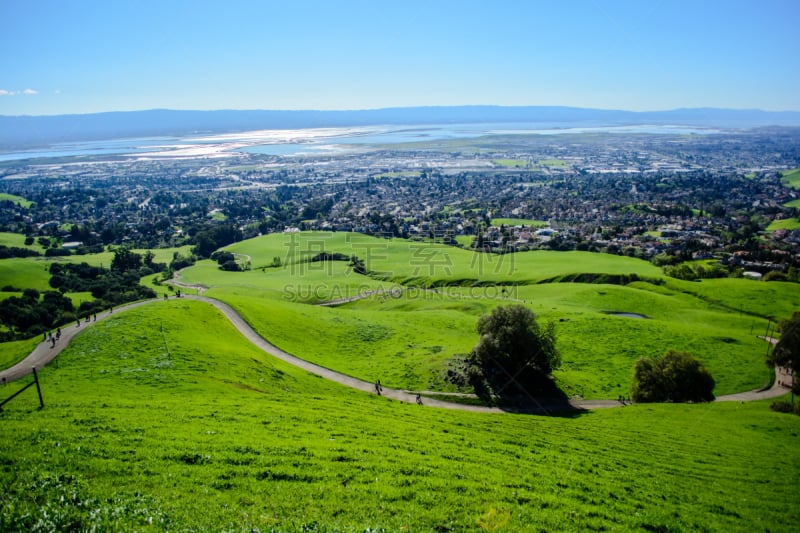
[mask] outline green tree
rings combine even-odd
[[[691,402],[712,401],[714,397],[713,392],[715,381],[703,364],[688,353],[670,350],[664,356],[653,358],[643,358],[636,362],[634,369],[634,382],[631,393],[633,401],[640,402]]]
[[[124,247],[116,250],[111,265],[111,270],[116,271],[124,272],[132,270],[138,270],[142,265],[142,256],[134,252],[128,248]]]
[[[778,324],[778,331],[782,334],[768,360],[769,366],[779,366],[792,369],[793,374],[797,373],[800,369],[800,311],[795,311],[791,318],[783,320]],[[800,383],[795,379],[795,386],[800,390]]]
[[[495,307],[490,314],[480,317],[477,324],[477,331],[481,336],[479,342],[473,349],[468,360],[471,366],[479,368],[483,377],[497,395],[509,387],[531,393],[542,389],[544,378],[560,365],[560,356],[556,348],[556,338],[554,325],[551,321],[542,327],[538,324],[534,314],[526,306],[514,305]]]

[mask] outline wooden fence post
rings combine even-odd
[[[43,398],[37,373],[35,367],[32,368],[33,372],[34,379],[36,386],[40,403],[40,408],[44,408],[44,405]]]

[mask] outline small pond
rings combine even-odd
[[[636,313],[610,311],[606,311],[605,314],[629,318],[643,319],[647,319],[648,317],[644,315]]]

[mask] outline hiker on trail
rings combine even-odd
[[[56,340],[59,340],[61,335],[61,331],[59,326],[57,329],[56,336]]]
[[[380,395],[382,394],[382,387],[380,381],[381,380],[377,380],[375,384],[375,389],[377,394]]]
[[[76,323],[76,327],[79,327],[81,322],[80,323],[80,318],[78,318]]]
[[[419,405],[423,405],[421,397],[421,394],[418,393],[416,396],[416,403]]]
[[[93,315],[93,321],[96,322],[97,316],[95,312]]]

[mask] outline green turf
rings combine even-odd
[[[143,530],[440,531],[792,531],[800,516],[794,503],[800,466],[796,453],[800,418],[770,412],[766,404],[655,405],[596,411],[573,418],[456,412],[403,404],[343,388],[273,360],[248,345],[210,305],[171,299],[121,314],[84,330],[61,355],[58,367],[41,372],[46,408],[38,411],[34,392],[26,391],[0,412],[0,487],[0,530]]]
[[[0,260],[0,286],[4,286],[9,285],[19,289],[32,288],[41,291],[50,290],[49,281],[50,277],[49,270],[50,259],[46,259],[43,257],[34,257],[30,258],[10,258]]]
[[[372,177],[377,178],[396,178],[400,177],[405,178],[415,178],[420,176],[420,171],[396,171],[394,172],[388,172],[377,174]]]
[[[766,229],[768,231],[773,231],[782,229],[791,230],[800,229],[800,219],[794,218],[789,218],[787,219],[781,219],[772,221]]]
[[[24,208],[29,208],[35,203],[22,197],[7,193],[0,193],[0,201],[10,201]]]
[[[794,170],[781,171],[781,182],[787,187],[795,189],[800,189],[800,169],[792,169]]]
[[[796,199],[791,201],[784,204],[782,204],[786,207],[792,208],[796,208],[800,209],[800,199]]]
[[[502,225],[509,226],[524,226],[537,228],[549,226],[546,221],[532,219],[514,218],[493,218],[491,222],[493,226],[498,226]]]
[[[182,273],[182,281],[210,288],[208,293],[233,305],[267,339],[295,355],[366,380],[380,379],[390,387],[452,391],[456,387],[443,379],[452,360],[466,354],[477,341],[475,321],[495,305],[523,300],[543,320],[556,321],[564,365],[556,374],[559,386],[568,394],[591,398],[614,398],[630,390],[633,363],[640,357],[651,357],[673,349],[689,351],[706,363],[717,381],[716,395],[757,388],[770,378],[762,361],[766,346],[754,337],[766,330],[766,318],[781,319],[800,307],[800,292],[795,284],[728,279],[687,282],[667,278],[652,264],[632,258],[581,252],[529,252],[502,256],[478,253],[448,246],[339,233],[304,233],[266,236],[231,245],[228,250],[251,257],[255,268],[246,272],[223,272],[214,261],[202,261]],[[107,253],[56,259],[13,259],[0,262],[16,286],[48,290],[46,269],[52,260],[109,264],[114,255]],[[555,283],[582,273],[617,275],[636,274],[644,279],[663,280],[662,286],[639,281],[625,286],[594,283]],[[373,276],[357,275],[346,261],[304,262],[321,251],[363,257]],[[314,307],[310,304],[350,297],[372,291],[380,291],[372,297],[335,308]],[[167,285],[154,285],[157,274],[142,280],[160,296],[175,294]],[[608,311],[640,313],[650,318],[642,320],[609,316]],[[168,261],[176,250],[156,250],[156,261]],[[402,287],[397,281],[408,285],[398,299],[385,292]],[[70,295],[76,305],[90,298],[88,294]],[[268,267],[276,256],[281,260],[281,267]]]
[[[459,235],[455,237],[456,242],[462,246],[463,247],[469,247],[473,241],[475,236],[471,235]]]
[[[496,165],[507,168],[526,168],[529,164],[528,160],[520,159],[493,159],[492,162]]]
[[[43,253],[44,249],[36,240],[33,245],[27,246],[25,244],[26,236],[18,233],[0,232],[0,245],[12,247],[11,246],[23,248],[28,248]]]
[[[42,335],[38,335],[32,338],[24,340],[0,343],[0,369],[5,369],[15,364],[25,358],[43,339]],[[0,399],[4,398],[2,388],[0,388]]]
[[[538,164],[542,166],[553,167],[563,167],[567,165],[567,161],[560,159],[543,159],[538,161]]]
[[[717,381],[716,395],[758,388],[771,378],[763,361],[766,346],[755,337],[766,329],[766,318],[784,318],[800,307],[800,295],[795,284],[728,279],[685,282],[664,277],[660,269],[644,261],[611,255],[574,252],[529,252],[502,256],[476,253],[447,246],[372,238],[358,235],[305,233],[297,235],[272,235],[234,244],[227,249],[252,256],[254,265],[269,263],[274,256],[282,257],[282,268],[260,268],[247,272],[222,272],[214,262],[204,261],[184,271],[182,280],[211,287],[208,294],[230,303],[267,339],[289,352],[322,365],[369,381],[379,378],[389,386],[411,389],[454,390],[443,378],[452,359],[465,355],[478,340],[474,327],[478,317],[500,303],[523,301],[544,320],[556,321],[564,365],[555,375],[564,392],[588,398],[615,398],[630,391],[633,365],[638,358],[659,355],[670,349],[689,351],[706,363]],[[581,272],[627,275],[634,273],[644,279],[663,280],[662,286],[639,281],[626,286],[591,283],[554,283]],[[367,257],[377,279],[353,273],[345,262],[305,263],[297,261],[324,251]],[[375,290],[396,288],[395,281],[408,285],[399,298],[381,294],[332,309],[304,305]],[[608,315],[610,311],[640,313],[649,317],[646,321]],[[308,332],[316,333],[310,343]],[[497,287],[496,282],[513,283]]]

